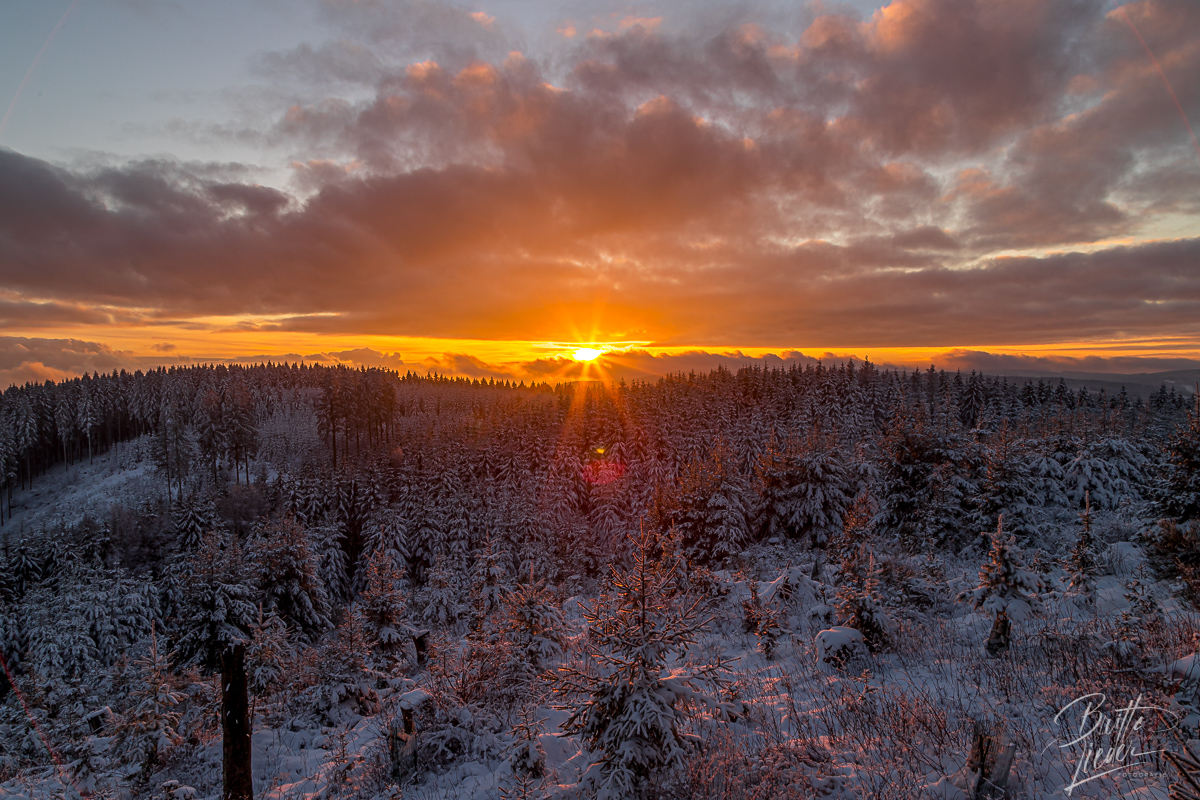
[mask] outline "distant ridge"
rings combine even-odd
[[[1169,390],[1174,388],[1177,393],[1190,394],[1195,393],[1195,385],[1200,379],[1200,369],[1191,369],[1149,373],[1095,373],[1071,371],[1041,373],[1029,371],[1018,374],[1007,374],[1003,371],[991,373],[1018,383],[1041,380],[1056,384],[1061,378],[1073,391],[1085,387],[1092,391],[1103,389],[1109,394],[1119,392],[1123,386],[1129,395],[1145,397],[1165,386]]]

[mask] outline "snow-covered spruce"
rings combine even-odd
[[[571,713],[562,729],[579,735],[596,758],[580,780],[601,800],[638,797],[658,771],[681,765],[688,745],[682,726],[690,716],[705,712],[722,719],[734,718],[740,711],[740,704],[720,698],[726,665],[719,661],[687,669],[675,660],[694,644],[710,622],[702,599],[680,592],[680,563],[655,557],[659,544],[657,536],[644,530],[632,540],[632,566],[627,572],[613,568],[610,593],[585,612],[596,672],[564,665],[552,677],[553,690]]]
[[[988,654],[999,655],[1008,649],[1011,639],[1011,624],[1045,612],[1041,596],[1044,587],[1040,578],[1027,567],[1011,535],[1004,532],[1002,519],[993,537],[987,560],[979,568],[979,582],[976,588],[961,595],[959,599],[967,599],[974,608],[993,617],[993,627],[987,643]]]

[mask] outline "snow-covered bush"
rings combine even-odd
[[[815,638],[818,666],[827,671],[834,670],[856,672],[871,662],[865,636],[856,629],[844,626],[836,626],[819,632]]]

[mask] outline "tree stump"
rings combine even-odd
[[[1006,787],[1016,747],[1007,741],[1002,728],[990,729],[980,722],[976,722],[971,752],[967,764],[968,770],[975,774],[972,784],[972,797],[976,800],[999,800],[1007,796]]]

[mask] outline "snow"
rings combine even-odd
[[[254,728],[251,740],[256,796],[263,798],[497,797],[514,786],[524,763],[537,774],[535,797],[567,797],[604,772],[603,753],[651,765],[665,796],[967,797],[966,764],[975,722],[1003,722],[1019,746],[1011,783],[1019,799],[1061,796],[1073,764],[1052,742],[1064,730],[1053,714],[1086,689],[1133,694],[1199,722],[1198,617],[1154,549],[1148,482],[1158,465],[1138,432],[1022,439],[1012,482],[989,487],[986,472],[996,464],[996,406],[973,408],[975,430],[959,429],[957,412],[923,420],[924,445],[905,475],[892,472],[895,440],[871,421],[879,410],[913,413],[902,393],[873,409],[857,389],[825,405],[751,399],[714,379],[685,414],[655,388],[589,395],[580,420],[567,393],[496,390],[497,401],[464,386],[386,385],[385,395],[404,406],[389,419],[388,441],[372,450],[352,415],[337,420],[337,438],[350,455],[332,472],[322,436],[311,430],[314,387],[264,390],[256,402],[284,404],[259,416],[270,439],[249,471],[268,478],[247,489],[201,471],[186,488],[210,503],[229,501],[221,524],[247,508],[242,531],[222,530],[195,551],[116,558],[77,529],[86,515],[103,521],[114,506],[163,520],[171,516],[162,475],[150,464],[148,439],[125,442],[87,462],[35,476],[33,491],[15,491],[9,545],[31,544],[38,558],[20,590],[4,575],[0,643],[17,654],[27,709],[12,695],[0,702],[0,797],[49,798],[80,774],[112,795],[204,800],[220,797],[219,678],[176,664],[153,681],[142,665],[153,629],[166,650],[187,642],[207,578],[197,555],[238,554],[258,571],[221,573],[209,620],[232,637],[253,635]],[[670,602],[648,626],[665,637],[680,625],[680,605],[697,600],[705,623],[667,647],[643,640],[629,657],[630,619],[618,615],[631,557],[627,537],[653,521],[654,482],[676,487],[689,464],[698,465],[685,508],[698,538],[654,550],[663,562],[688,549],[687,591],[652,593]],[[1087,593],[1068,588],[1061,560],[1077,537],[1079,492],[1094,499],[1097,572]],[[380,649],[364,622],[365,564],[377,557],[389,563],[389,646]],[[847,627],[847,588],[868,589],[873,607],[889,619],[890,640],[869,653],[867,626]],[[573,713],[595,706],[600,686],[638,690],[617,727],[600,710],[588,732],[572,726]],[[998,527],[985,498],[1007,501],[1026,518],[1010,549],[991,560],[986,538]],[[115,742],[133,725],[160,738],[167,762],[145,769]],[[1112,777],[1095,786],[1100,797],[1163,797],[1167,778]],[[1051,417],[1041,408],[1015,411],[1013,427],[1064,430],[1087,412]],[[993,614],[1002,610],[1013,620],[1013,646],[999,658],[984,653]],[[756,481],[764,464],[780,479],[774,522],[763,521]],[[802,436],[817,430],[803,457],[762,458],[772,437]],[[71,779],[50,764],[31,718],[70,765]],[[574,670],[590,691],[554,693],[550,679]],[[291,515],[304,532],[285,553],[278,523]],[[628,459],[618,470],[589,460],[603,438],[606,459]],[[902,484],[927,467],[940,473],[911,492]],[[841,524],[848,503],[861,501],[859,527]],[[36,575],[55,541],[69,551]],[[420,626],[428,651],[419,666],[413,634]],[[402,734],[405,712],[417,727],[415,739]],[[656,752],[670,732],[671,759]],[[625,680],[621,668],[653,666]],[[288,568],[263,566],[271,553]],[[686,396],[690,378],[670,386]]]
[[[21,532],[76,525],[86,516],[104,519],[114,503],[138,501],[146,497],[165,493],[162,482],[149,462],[149,442],[143,438],[119,444],[106,453],[94,456],[91,463],[81,461],[71,465],[59,464],[34,479],[32,489],[14,489],[11,519],[6,515],[0,535],[20,536]]]
[[[864,635],[859,631],[848,627],[836,626],[819,632],[814,640],[818,663],[823,670],[831,674],[858,666],[869,661],[869,654],[867,650]]]

